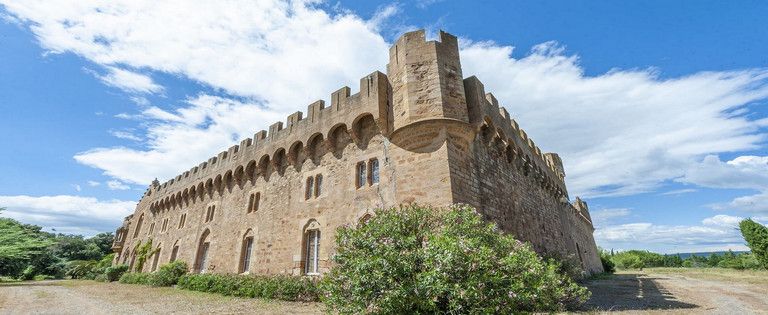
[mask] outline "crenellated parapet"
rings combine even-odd
[[[464,92],[466,96],[469,121],[483,137],[496,141],[504,146],[509,158],[514,159],[525,174],[532,173],[537,181],[545,188],[559,197],[569,198],[564,180],[565,174],[561,160],[556,153],[542,153],[542,151],[510,115],[505,108],[500,106],[497,99],[490,93],[486,93],[483,83],[476,76],[464,79]]]
[[[289,115],[284,122],[277,122],[269,126],[268,130],[257,131],[252,138],[248,138],[192,168],[161,184],[155,183],[149,187],[141,201],[149,200],[149,210],[164,209],[178,205],[193,198],[201,198],[203,192],[209,194],[214,191],[220,191],[225,185],[242,184],[263,174],[270,165],[278,170],[297,162],[299,156],[310,155],[321,146],[328,148],[333,146],[336,133],[342,131],[347,133],[353,140],[357,141],[360,122],[364,119],[371,118],[379,128],[379,132],[386,134],[391,130],[388,105],[390,94],[389,83],[386,75],[377,71],[360,79],[359,93],[351,94],[351,89],[346,86],[332,93],[330,105],[321,100],[309,104],[306,113],[296,112]]]

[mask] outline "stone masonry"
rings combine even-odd
[[[374,72],[360,79],[359,93],[353,94],[348,86],[332,93],[330,105],[321,100],[309,105],[306,114],[299,112],[290,115],[285,123],[279,122],[164,183],[153,182],[139,202],[133,215],[128,216],[117,230],[114,244],[115,262],[129,264],[134,270],[138,246],[151,239],[156,253],[148,258],[142,271],[151,271],[172,260],[184,260],[197,272],[268,274],[321,274],[330,268],[336,228],[367,219],[375,208],[386,208],[415,202],[437,206],[464,203],[475,207],[486,219],[494,222],[504,231],[532,244],[539,253],[571,259],[588,273],[603,272],[593,235],[594,230],[586,203],[578,198],[570,204],[564,180],[565,174],[561,160],[556,153],[543,153],[475,76],[463,78],[456,36],[441,32],[439,41],[426,41],[424,31],[405,33],[391,48],[387,74]]]

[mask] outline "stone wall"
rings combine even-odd
[[[159,265],[167,263],[177,247],[175,258],[186,261],[197,270],[202,241],[210,244],[206,272],[237,273],[243,271],[244,238],[253,237],[254,244],[248,270],[251,274],[304,274],[308,229],[320,230],[319,273],[329,270],[336,228],[356,223],[373,209],[390,207],[414,202],[439,206],[461,203],[473,205],[489,220],[496,222],[503,230],[531,243],[538,252],[573,258],[588,272],[601,272],[587,205],[578,199],[575,207],[569,203],[561,160],[554,154],[544,154],[475,77],[463,79],[456,36],[441,32],[439,41],[426,41],[423,30],[404,34],[391,49],[387,76],[376,71],[360,80],[360,91],[353,95],[347,86],[333,93],[328,108],[322,100],[309,104],[306,117],[299,111],[255,135],[164,183],[154,182],[141,199],[134,214],[128,217],[117,231],[115,263],[127,263],[133,266],[138,245],[151,239],[159,252],[147,261],[143,271],[152,271],[156,259]],[[376,159],[379,164],[379,182],[359,185],[357,165]],[[308,178],[316,180],[322,175],[322,190],[307,197]],[[251,195],[260,195],[258,209],[251,209]]]

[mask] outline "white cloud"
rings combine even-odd
[[[721,161],[717,156],[710,155],[705,157],[701,163],[692,165],[678,181],[695,184],[704,187],[734,189],[752,189],[760,192],[757,194],[738,197],[729,202],[712,204],[712,208],[719,210],[737,210],[761,213],[768,213],[768,156],[741,156],[726,162]]]
[[[737,227],[738,221],[742,218],[723,215],[719,215],[702,220],[702,225],[661,225],[644,222],[608,226],[596,229],[594,234],[597,244],[605,248],[636,249],[645,249],[665,253],[695,252],[723,250],[748,250]]]
[[[110,190],[127,190],[131,187],[117,180],[111,180],[106,182],[107,186]]]
[[[106,84],[123,90],[127,92],[136,93],[154,93],[163,91],[163,87],[155,83],[149,76],[127,70],[114,67],[107,67],[108,73],[105,75],[96,75],[100,80]]]
[[[662,195],[667,195],[665,196],[672,195],[679,195],[696,192],[699,190],[695,189],[692,189],[688,188],[690,189],[681,189],[669,191],[659,194]]]
[[[112,130],[111,129],[110,134],[118,138],[123,139],[135,141],[140,141],[143,139],[130,132],[131,131],[117,130]]]
[[[88,181],[87,184],[92,187],[95,187],[100,185],[100,183],[96,181]]]
[[[757,213],[768,214],[768,191],[765,191],[758,194],[738,197],[727,203],[718,203],[711,206],[716,210],[740,210],[748,212]]]
[[[191,98],[188,105],[172,111],[147,106],[140,115],[125,114],[120,117],[152,121],[146,131],[146,150],[118,147],[93,149],[76,155],[77,161],[103,170],[108,175],[127,182],[146,184],[155,177],[168,178],[197,164],[230,145],[294,111],[344,85],[356,88],[359,78],[376,69],[382,69],[387,60],[388,44],[378,32],[381,22],[397,12],[397,6],[385,7],[369,22],[345,10],[333,16],[309,2],[237,1],[212,3],[177,1],[117,1],[94,3],[76,1],[0,0],[15,17],[27,23],[45,48],[56,53],[72,52],[103,66],[167,73],[182,76],[250,101],[238,101],[204,95]],[[698,73],[678,78],[660,79],[656,70],[616,70],[588,77],[576,56],[568,55],[554,42],[536,45],[526,57],[512,57],[513,47],[487,42],[463,41],[461,52],[465,76],[477,75],[545,151],[558,151],[564,158],[569,189],[575,195],[601,196],[631,194],[656,190],[662,182],[685,175],[685,171],[705,155],[759,148],[766,136],[758,128],[768,126],[768,120],[750,120],[751,109],[744,105],[768,97],[768,69]]]
[[[616,218],[625,217],[631,215],[631,210],[626,208],[612,208],[610,209],[603,209],[592,211],[591,216],[593,223],[595,227],[599,227],[604,225],[608,223],[612,220]]]
[[[132,201],[108,200],[99,200],[95,198],[65,195],[36,197],[35,196],[0,196],[0,205],[7,208],[2,214],[3,216],[13,218],[25,223],[42,226],[49,231],[54,228],[57,232],[92,235],[102,232],[110,232],[120,225],[124,217],[133,212],[136,203]]]
[[[487,92],[492,92],[543,150],[560,152],[563,157],[570,191],[577,195],[599,196],[632,194],[657,189],[663,181],[682,176],[686,168],[704,155],[758,148],[766,136],[758,130],[766,122],[747,119],[748,109],[745,104],[768,97],[768,69],[721,72],[703,72],[677,78],[661,79],[655,70],[615,70],[597,76],[587,76],[578,62],[578,57],[565,55],[562,48],[553,43],[546,43],[536,47],[526,56],[519,58],[511,57],[513,47],[484,42],[465,43],[462,51],[464,76],[475,75],[485,84]]]
[[[222,2],[129,0],[102,2],[26,0],[1,0],[7,10],[20,20],[28,23],[44,48],[56,53],[73,52],[103,66],[149,70],[181,75],[235,95],[258,98],[281,110],[289,108],[301,108],[319,98],[323,98],[344,85],[356,86],[360,78],[385,64],[389,47],[380,35],[372,30],[378,26],[344,11],[334,16],[315,7],[315,1],[239,0]],[[391,9],[385,9],[379,16],[391,14]]]
[[[80,192],[82,189],[80,185],[78,184],[74,184],[73,187],[76,191]]]
[[[187,101],[189,107],[184,107],[172,112],[168,112],[154,107],[143,112],[144,117],[152,121],[147,131],[148,149],[142,150],[120,147],[95,149],[77,154],[75,158],[78,162],[104,170],[106,175],[131,183],[148,184],[155,178],[169,178],[197,164],[218,152],[227,148],[240,139],[252,136],[258,126],[266,126],[275,121],[284,119],[285,115],[266,110],[258,105],[205,95],[201,95]]]

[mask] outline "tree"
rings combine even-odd
[[[22,224],[15,220],[8,218],[0,218],[0,274],[14,276],[18,276],[32,259],[39,255],[49,246],[53,243],[47,235],[40,232],[40,227]]]
[[[755,258],[759,261],[763,268],[768,268],[768,228],[750,219],[742,220],[739,225],[740,230],[750,249]]]
[[[543,260],[528,245],[500,232],[495,225],[485,222],[475,210],[467,206],[455,206],[448,209],[439,209],[416,206],[407,206],[386,210],[376,210],[374,216],[365,223],[337,229],[335,265],[320,284],[326,293],[323,298],[325,303],[340,313],[510,313],[530,311],[555,311],[583,303],[590,293],[559,272],[560,264],[553,260]]]

